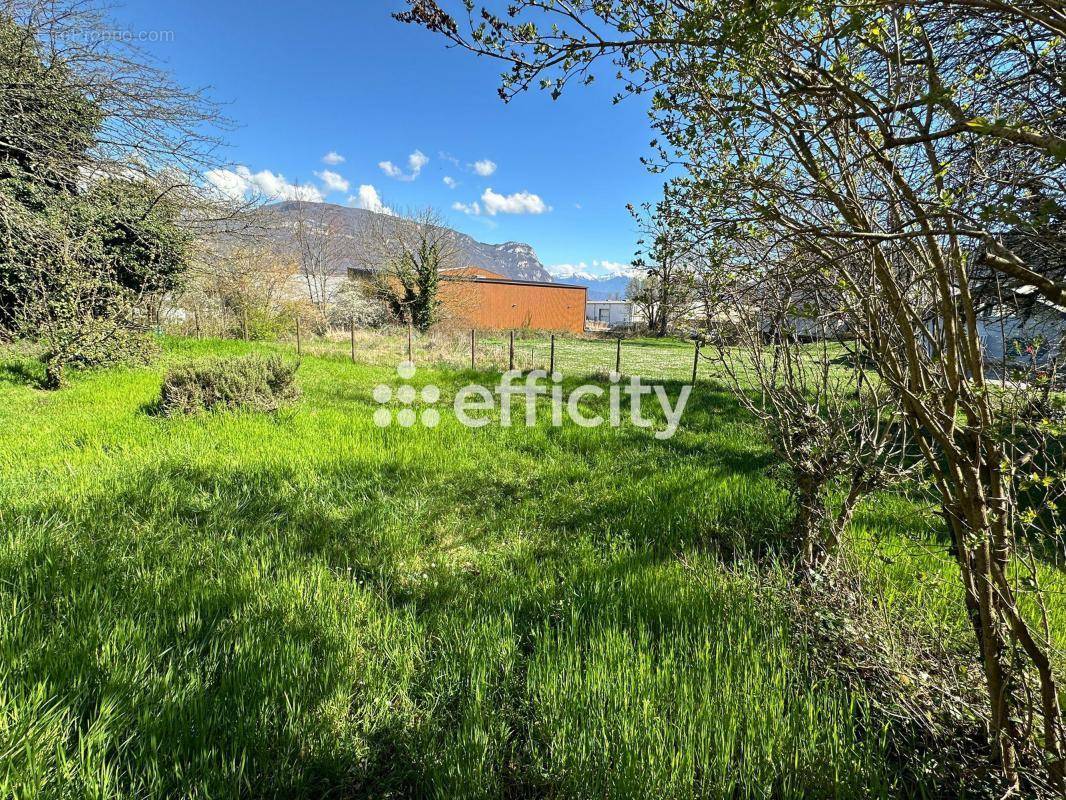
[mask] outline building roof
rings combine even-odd
[[[582,285],[514,279],[477,267],[450,267],[439,270],[445,279],[451,281],[473,282],[525,286],[536,286],[550,288],[580,289],[587,292],[588,287]],[[349,274],[353,273],[370,276],[377,274],[374,270],[363,267],[353,267],[349,269]]]
[[[1021,260],[1026,268],[1052,280],[1060,282],[1066,280],[1066,229],[1061,222],[1040,229],[1028,230],[1015,229],[1002,234],[998,238],[1001,244]],[[1024,284],[1008,275],[991,267],[987,260],[988,248],[982,245],[978,250],[969,274],[972,292],[978,305],[997,303],[1002,291],[1011,291],[1021,296],[1032,295],[1036,298],[1038,290],[1035,286]]]
[[[505,279],[507,276],[484,268],[470,265],[465,267],[448,267],[440,270],[441,274],[449,273],[448,278],[452,277],[451,273],[461,273],[456,277],[477,277],[499,279]]]
[[[548,288],[580,289],[587,292],[588,287],[574,284],[567,284],[551,282],[529,281],[503,277],[499,278],[487,278],[477,274],[470,276],[460,276],[454,277],[448,276],[447,280],[495,284],[503,284],[523,286],[534,286]]]

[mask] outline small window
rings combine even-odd
[[[601,322],[609,322],[610,318],[610,308],[601,308],[598,312],[598,320]]]

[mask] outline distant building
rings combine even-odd
[[[986,364],[992,369],[1005,362],[1009,365],[1034,361],[1041,365],[1061,357],[1063,342],[1066,337],[1066,309],[1041,297],[1032,285],[1023,285],[1012,291],[1002,291],[1002,301],[982,309],[976,321]]]
[[[466,328],[489,330],[528,329],[582,333],[585,328],[586,287],[564,284],[517,280],[477,267],[466,267],[442,270],[438,293],[442,306],[442,315],[449,323]],[[349,268],[349,278],[366,280],[372,277],[370,270]]]
[[[448,317],[465,327],[502,330],[523,328],[581,333],[585,330],[586,287],[564,284],[514,280],[480,268],[472,267],[443,271],[439,295]]]
[[[634,305],[632,301],[622,300],[595,300],[586,302],[585,309],[585,318],[591,327],[610,329],[616,328],[631,327],[634,323]]]
[[[986,365],[994,374],[998,368],[1035,364],[1041,368],[1062,357],[1066,340],[1066,307],[1044,297],[1037,287],[1014,279],[988,264],[989,252],[983,247],[977,251],[970,277],[970,289],[978,315],[976,320]],[[1010,231],[1000,236],[1000,242],[1030,270],[1058,282],[1066,280],[1066,232],[1060,224],[1036,232]]]

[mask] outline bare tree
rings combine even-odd
[[[190,272],[189,280],[174,302],[189,316],[197,316],[205,326],[213,321],[217,322],[219,332],[232,332],[240,329],[245,321],[271,323],[291,310],[299,314],[299,304],[292,301],[292,285],[299,275],[299,266],[290,255],[262,243],[250,244],[239,238],[234,240],[216,240],[202,250]]]
[[[295,209],[295,215],[285,217],[290,232],[294,259],[297,265],[300,279],[306,292],[306,300],[316,313],[317,323],[321,333],[327,327],[336,288],[340,278],[345,276],[348,267],[356,263],[357,236],[343,214],[336,209],[322,204],[306,202],[298,202],[287,206]]]
[[[152,56],[136,44],[134,35],[126,36],[104,6],[89,0],[4,0],[0,5],[0,17],[13,22],[20,28],[23,48],[36,50],[45,65],[62,64],[68,72],[73,90],[90,99],[101,114],[87,169],[109,175],[124,174],[157,179],[160,175],[183,176],[185,182],[216,164],[222,141],[220,133],[230,125],[203,91],[188,89],[177,84]],[[23,132],[20,141],[2,143],[38,154],[43,165],[52,164],[61,169],[56,160],[67,158],[61,143],[47,127],[9,119],[10,128]],[[18,95],[31,89],[14,79],[0,86],[2,94]],[[27,102],[19,113],[32,117],[34,105]],[[17,103],[5,104],[6,109],[21,107]]]
[[[869,379],[838,292],[814,271],[804,270],[802,256],[790,247],[766,249],[764,242],[750,242],[746,253],[733,252],[728,269],[705,278],[717,326],[729,329],[720,335],[712,326],[708,353],[740,402],[763,426],[780,464],[787,465],[796,511],[791,527],[791,545],[801,579],[823,573],[837,555],[845,529],[861,499],[901,476],[907,439],[893,391],[881,381]]]

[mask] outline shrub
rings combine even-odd
[[[241,358],[204,360],[171,368],[164,377],[159,408],[164,415],[192,414],[205,410],[243,408],[261,411],[274,411],[300,394],[294,380],[299,363],[286,363],[278,356],[264,357],[254,355]]]
[[[388,320],[388,311],[384,303],[359,281],[347,280],[341,286],[336,293],[329,317],[330,324],[337,327],[348,327],[353,321],[358,328],[377,328],[383,326]]]
[[[137,365],[150,363],[158,353],[158,344],[154,338],[139,331],[126,320],[113,315],[109,315],[42,318],[37,338],[42,347],[41,360],[45,367],[44,388],[59,389],[65,384],[67,370],[85,370],[122,364]]]

